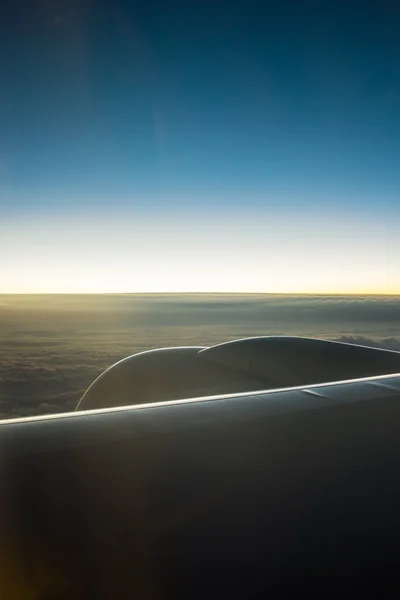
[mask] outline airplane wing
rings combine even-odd
[[[115,364],[99,376],[85,393],[76,409],[83,410],[206,396],[275,389],[339,381],[400,372],[400,353],[357,345],[300,337],[281,336],[277,337],[265,337],[247,338],[220,344],[209,348],[198,346],[160,349],[138,353]]]
[[[8,421],[0,424],[0,511],[2,522],[0,557],[0,583],[5,598],[212,598],[255,598],[304,593],[311,597],[352,597],[356,594],[382,597],[389,586],[393,594],[400,591],[398,542],[400,531],[400,353],[329,343],[258,338],[205,349],[191,348],[186,363],[174,359],[187,354],[178,350],[143,354],[117,364],[96,380],[80,402],[82,410],[105,402],[110,406],[66,414]],[[199,382],[209,391],[228,375],[246,390],[196,398]],[[153,402],[147,391],[161,389],[153,380],[169,382],[168,394],[186,390],[190,397]],[[107,381],[119,384],[106,402]],[[141,381],[140,393],[129,388],[128,381]],[[148,361],[145,374],[141,380],[139,363]],[[195,379],[196,364],[201,364],[202,376]],[[186,368],[176,380],[178,362]],[[319,372],[325,382],[309,380]],[[285,368],[282,358],[293,361]],[[131,406],[111,406],[129,401]],[[345,375],[330,381],[332,374]],[[336,364],[327,365],[328,356]]]

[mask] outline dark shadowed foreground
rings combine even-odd
[[[90,413],[77,412],[65,417],[2,423],[0,439],[0,514],[3,520],[0,541],[0,587],[3,599],[80,600],[138,599],[142,600],[298,598],[398,598],[400,593],[399,556],[400,378],[387,375],[384,380],[316,386],[311,390],[296,390],[230,397],[213,401],[176,402]]]
[[[4,418],[73,410],[85,390],[101,372],[115,362],[129,355],[152,348],[185,345],[212,345],[237,338],[262,335],[298,335],[331,339],[400,350],[400,297],[311,296],[191,294],[190,295],[0,296],[0,416]]]

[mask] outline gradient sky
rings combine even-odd
[[[400,293],[400,4],[387,1],[278,2],[219,0],[153,1],[17,0],[3,13],[0,30],[0,292],[233,291],[241,292]]]

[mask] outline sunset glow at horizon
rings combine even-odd
[[[0,226],[0,269],[3,275],[0,284],[0,293],[302,293],[351,294],[400,294],[398,271],[400,243],[396,238],[395,225],[388,225],[385,220],[362,223],[356,215],[348,216],[346,220],[326,211],[322,222],[321,214],[295,215],[290,219],[285,211],[269,215],[266,211],[250,212],[214,213],[211,220],[206,212],[178,211],[173,215],[163,214],[155,216],[113,212],[109,210],[92,217],[84,212],[74,217],[65,213],[25,218],[16,216]]]

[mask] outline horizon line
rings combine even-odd
[[[187,295],[222,295],[226,296],[239,295],[243,296],[248,295],[273,296],[271,295],[280,296],[400,296],[400,290],[397,292],[314,292],[258,292],[234,291],[229,292],[211,291],[181,291],[171,292],[167,291],[149,292],[144,291],[138,292],[70,292],[0,292],[0,296],[92,296],[119,296],[123,295],[130,296],[136,296],[145,295],[149,296],[166,295],[170,296]]]

